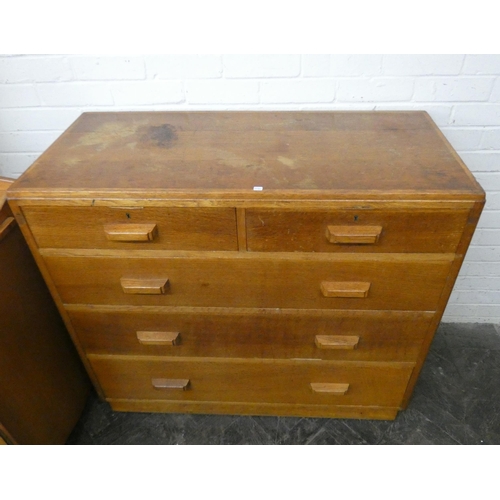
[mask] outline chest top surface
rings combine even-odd
[[[41,193],[73,197],[106,195],[115,196],[119,193],[134,193],[138,196],[167,197],[189,193],[191,197],[211,195],[249,197],[261,196],[321,198],[372,197],[481,199],[484,194],[481,188],[425,112],[140,112],[84,113],[73,124],[18,180],[10,191],[14,197],[33,196]]]

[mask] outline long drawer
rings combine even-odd
[[[186,308],[182,310],[159,310],[152,312],[142,310],[121,308],[117,310],[106,308],[96,311],[89,307],[68,306],[68,313],[82,345],[87,353],[103,354],[163,355],[185,357],[217,357],[286,359],[305,358],[332,360],[416,361],[422,342],[432,318],[432,313],[380,311],[315,311],[202,309]]]
[[[149,258],[135,257],[129,253],[94,256],[90,253],[80,256],[76,252],[62,253],[44,252],[45,261],[64,303],[99,304],[160,305],[169,306],[334,309],[435,310],[449,271],[452,255],[414,254],[382,256],[389,254],[368,255],[339,254],[319,256],[298,256],[289,253],[280,258],[275,254],[240,254],[208,253],[191,257],[186,254],[176,257],[166,252],[156,252]]]
[[[407,384],[413,368],[413,364],[393,363],[367,363],[261,360],[181,360],[177,358],[132,358],[124,356],[88,356],[107,398],[116,399],[211,401],[268,403],[354,405],[399,407]]]
[[[468,210],[435,210],[431,211],[415,210],[361,210],[321,211],[306,211],[250,209],[246,211],[247,249],[251,251],[318,252],[401,252],[405,253],[432,252],[454,252],[460,240],[468,215]]]
[[[103,248],[191,250],[238,250],[235,208],[206,208],[144,207],[116,208],[99,206],[91,207],[53,207],[27,206],[22,210],[39,248]]]

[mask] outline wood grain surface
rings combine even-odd
[[[299,358],[378,361],[413,361],[418,353],[434,313],[383,311],[310,310],[299,309],[293,310],[214,308],[148,308],[74,305],[66,308],[83,347],[90,354],[131,354],[147,356],[154,355],[202,357],[265,358],[286,359]],[[359,335],[359,342],[356,349],[347,351],[317,348],[316,335]],[[179,339],[176,345],[145,345],[136,338],[139,331],[162,331],[179,332]]]
[[[32,232],[39,247],[67,248],[152,249],[191,250],[237,250],[236,217],[234,208],[182,208],[105,207],[23,207],[23,214],[30,226]],[[110,240],[107,235],[110,225],[119,225],[124,228],[131,224],[156,224],[158,233],[154,239],[147,238],[142,241],[122,241]]]
[[[457,246],[466,223],[468,215],[468,209],[451,210],[411,210],[379,209],[372,204],[371,208],[344,210],[318,211],[268,210],[246,210],[247,245],[249,251],[320,252],[446,252],[454,252]],[[381,228],[380,237],[372,237],[372,241],[362,244],[348,243],[348,238],[344,236],[343,241],[333,242],[328,227],[343,227],[343,233],[350,232],[352,236],[359,226]]]
[[[175,400],[304,404],[335,404],[398,407],[413,368],[413,364],[395,363],[360,363],[344,362],[216,359],[200,361],[189,358],[152,358],[90,355],[89,359],[101,382],[107,398],[120,399]],[[158,391],[152,384],[152,379],[189,379],[189,390]],[[326,393],[315,393],[311,388],[311,383],[336,383],[349,384],[349,391],[340,396]]]
[[[309,255],[240,253],[237,257],[229,253],[211,253],[174,258],[164,253],[149,253],[149,258],[132,258],[128,255],[104,254],[100,256],[90,256],[81,252],[62,252],[73,256],[62,255],[57,252],[43,252],[45,262],[64,303],[170,306],[281,308],[360,309],[435,310],[450,268],[452,256],[430,254],[377,254],[377,258],[362,254]],[[142,295],[124,294],[121,285],[121,279],[135,276],[169,279],[169,288],[164,295]],[[370,282],[370,293],[364,299],[324,297],[320,285],[325,282]]]
[[[348,191],[352,197],[366,198],[367,192],[377,192],[387,199],[387,192],[417,194],[422,198],[436,196],[447,198],[467,195],[482,196],[482,190],[436,130],[425,112],[152,112],[85,113],[52,145],[18,181],[12,194],[40,190],[56,192],[61,189],[71,197],[78,197],[85,193],[97,196],[108,191],[133,191],[140,199],[153,191],[181,191],[205,197],[207,192],[238,192],[243,196],[261,197],[261,193],[272,192],[311,197],[318,191],[328,191],[331,195]],[[254,191],[254,187],[263,187],[262,192]]]

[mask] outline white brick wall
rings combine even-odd
[[[301,59],[299,55],[228,55],[223,58],[223,77],[228,78],[291,78],[298,77],[300,73]]]
[[[116,75],[120,75],[120,80],[144,80],[146,77],[144,62],[143,58],[136,56],[124,57],[102,56],[98,57],[84,56],[76,56],[71,58],[71,67],[76,81],[97,81],[108,80],[117,81]]]
[[[427,110],[486,190],[488,201],[445,314],[445,320],[452,321],[500,323],[500,55],[367,55],[290,54],[286,55],[133,55],[110,56],[64,55],[0,56],[0,175],[17,177],[84,111],[106,110],[263,109],[352,109],[385,110],[420,109]]]

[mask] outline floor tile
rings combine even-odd
[[[394,422],[387,428],[378,444],[383,445],[455,445],[460,444],[458,440],[452,437],[418,411],[408,408],[405,412],[400,412]]]
[[[438,332],[449,348],[468,348],[491,349],[500,350],[500,335],[495,326],[491,324],[471,323],[458,324],[442,323],[439,328]]]

